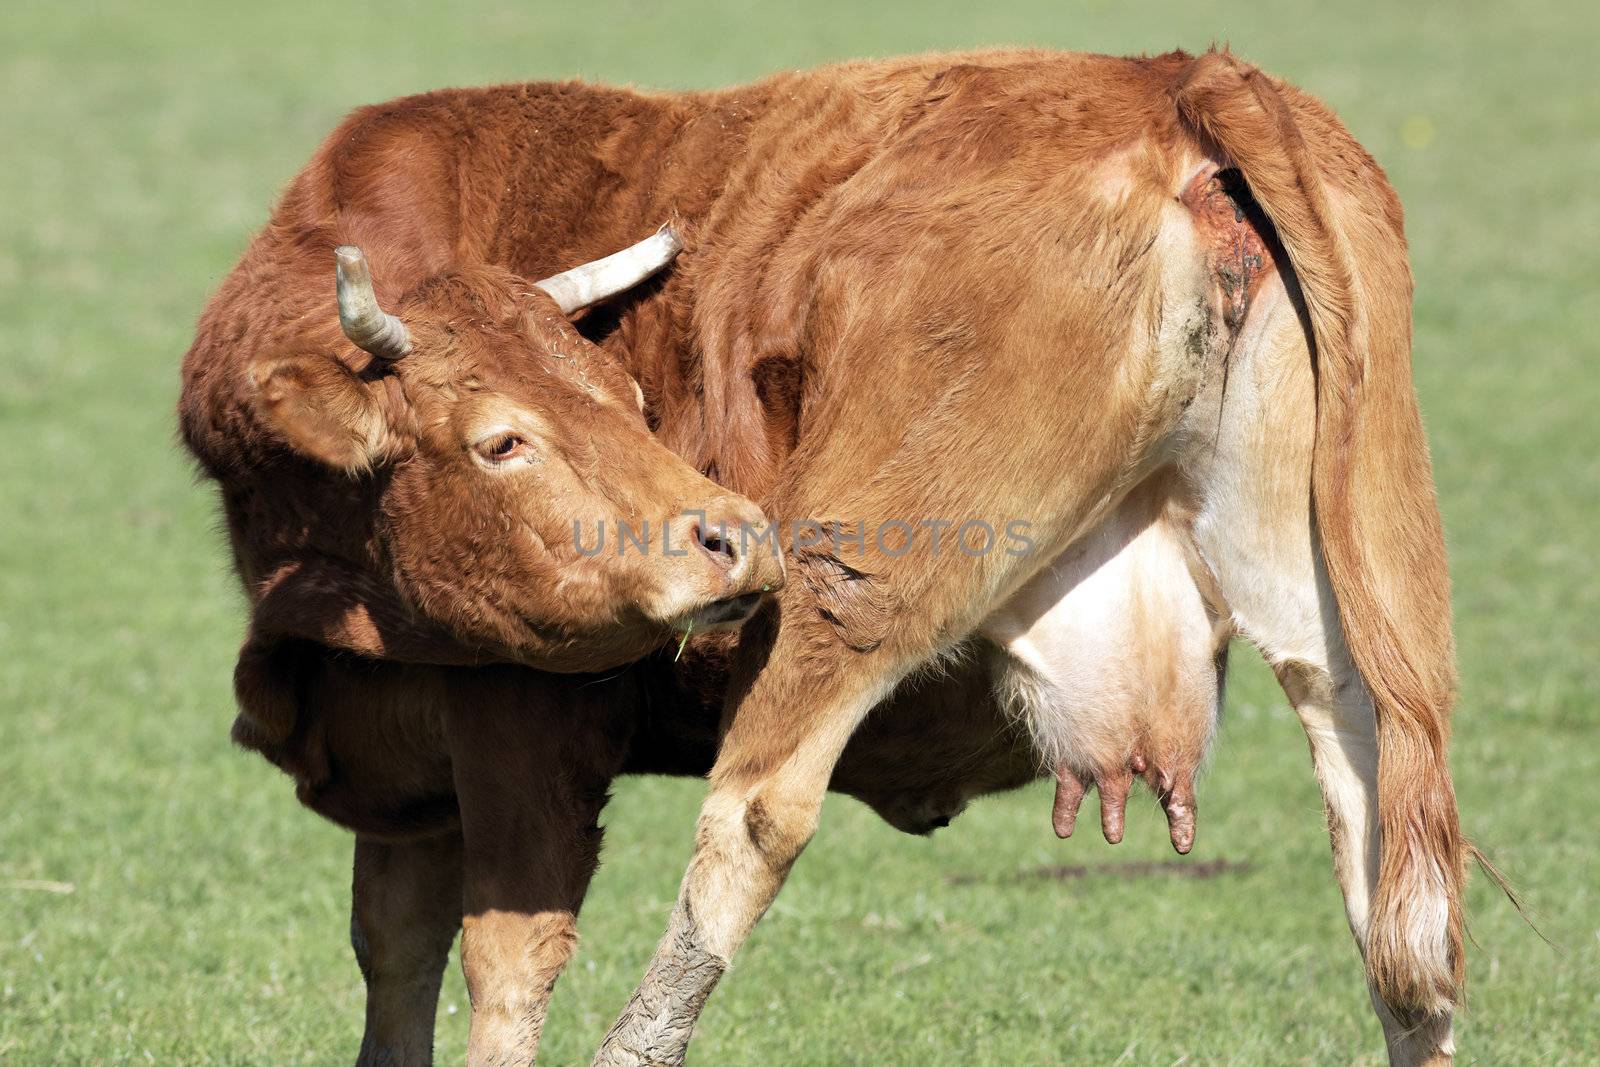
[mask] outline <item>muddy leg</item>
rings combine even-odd
[[[606,1067],[682,1064],[696,1019],[732,956],[778,892],[796,858],[814,834],[822,800],[837,758],[866,712],[892,689],[900,675],[880,661],[807,664],[799,648],[821,636],[807,632],[821,620],[801,619],[784,626],[770,654],[770,666],[757,677],[723,743],[697,826],[695,851],[667,929],[641,983],[592,1063]],[[793,709],[807,706],[805,732],[799,729]]]

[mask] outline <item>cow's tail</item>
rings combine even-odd
[[[1399,202],[1375,163],[1321,104],[1223,53],[1211,52],[1193,61],[1175,92],[1179,115],[1200,141],[1236,166],[1274,226],[1296,274],[1312,329],[1317,408],[1312,480],[1313,505],[1323,553],[1350,653],[1375,702],[1378,753],[1379,868],[1363,947],[1369,978],[1377,994],[1401,1017],[1444,1013],[1460,1000],[1464,978],[1462,890],[1468,849],[1461,834],[1446,754],[1455,678],[1446,557],[1427,448],[1410,374],[1410,281]]]

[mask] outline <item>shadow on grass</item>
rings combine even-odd
[[[1070,881],[1089,878],[1133,879],[1147,877],[1175,877],[1204,880],[1249,872],[1252,864],[1220,859],[1194,863],[1178,860],[1144,861],[1091,865],[1050,865],[1007,873],[989,874],[955,874],[947,876],[947,883],[954,886],[984,884],[1015,884],[1042,881]]]

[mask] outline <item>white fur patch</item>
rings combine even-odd
[[[1181,533],[1162,518],[1151,522],[1147,502],[1124,505],[1033,578],[982,624],[979,631],[1007,653],[998,685],[1003,700],[1026,723],[1045,768],[1067,765],[1084,774],[1126,764],[1136,747],[1160,741],[1163,730],[1181,735],[1164,739],[1199,754],[1208,746],[1215,725],[1216,685],[1212,623],[1189,570]]]

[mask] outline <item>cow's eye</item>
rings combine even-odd
[[[477,443],[475,449],[482,459],[491,463],[502,463],[525,453],[528,447],[527,441],[519,435],[511,432],[503,432],[488,436]]]

